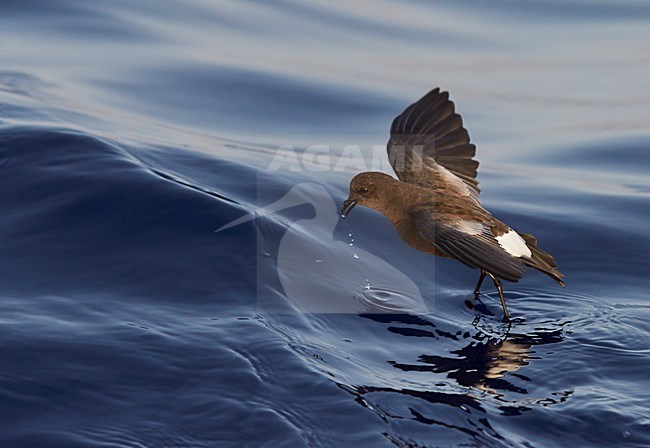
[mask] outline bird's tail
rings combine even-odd
[[[564,276],[559,270],[554,258],[549,254],[537,247],[537,240],[533,235],[522,233],[518,233],[525,241],[532,254],[530,260],[522,259],[525,264],[539,270],[552,278],[562,286],[566,286],[563,280]]]

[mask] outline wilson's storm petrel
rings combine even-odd
[[[344,202],[341,213],[344,218],[357,204],[378,210],[388,218],[406,243],[415,249],[438,256],[454,258],[469,266],[480,270],[480,277],[474,292],[478,294],[484,278],[489,275],[498,291],[505,318],[509,319],[500,279],[516,282],[523,274],[527,265],[547,274],[564,287],[563,277],[553,257],[539,248],[535,236],[517,232],[495,218],[481,205],[476,177],[479,163],[475,160],[475,146],[470,143],[469,135],[446,92],[436,88],[408,107],[392,122],[390,139],[387,146],[389,159],[398,179],[381,172],[365,172],[357,175],[351,180],[349,198]]]

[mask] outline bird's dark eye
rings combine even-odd
[[[367,187],[362,187],[360,190],[361,193],[364,194],[368,193],[369,192],[369,188]]]

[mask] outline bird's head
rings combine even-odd
[[[378,210],[381,210],[383,204],[388,200],[390,191],[395,188],[396,179],[384,173],[378,172],[365,172],[357,175],[351,180],[349,197],[344,202],[341,211],[341,216],[346,217],[357,204]]]

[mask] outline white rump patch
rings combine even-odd
[[[530,258],[532,254],[530,250],[527,246],[524,239],[513,230],[510,228],[508,232],[500,236],[495,237],[500,246],[507,252],[511,255],[515,257],[523,257]]]

